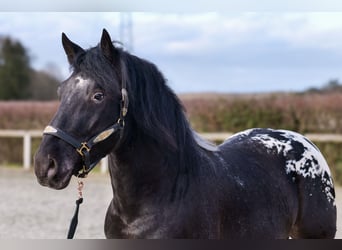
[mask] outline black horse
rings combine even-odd
[[[256,128],[239,133],[227,139],[223,144],[216,146],[204,141],[191,129],[179,100],[166,84],[166,80],[154,64],[130,54],[122,49],[117,43],[113,43],[108,33],[104,29],[98,47],[85,50],[75,44],[62,33],[62,43],[73,71],[72,76],[59,85],[60,106],[51,123],[45,130],[43,139],[35,157],[35,172],[40,184],[57,189],[65,189],[73,175],[85,177],[101,158],[109,154],[109,169],[113,191],[113,198],[109,206],[105,220],[105,235],[109,238],[310,238],[334,238],[336,230],[336,211],[334,187],[328,165],[317,147],[301,135],[288,131]]]

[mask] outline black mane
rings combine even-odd
[[[144,133],[146,140],[152,140],[157,146],[160,152],[169,155],[169,163],[170,167],[176,167],[177,175],[175,182],[180,190],[177,191],[182,192],[186,191],[189,176],[194,175],[198,172],[197,163],[199,159],[198,150],[198,146],[193,136],[193,132],[185,115],[183,106],[177,96],[168,86],[165,78],[155,65],[147,61],[124,52],[122,55],[122,59],[126,68],[128,92],[130,101],[129,112],[139,131]],[[182,183],[180,186],[179,177],[184,178]]]
[[[161,153],[169,155],[169,167],[175,167],[177,172],[174,186],[177,190],[173,193],[178,193],[186,192],[190,176],[195,176],[198,172],[199,161],[198,146],[194,139],[192,130],[185,115],[183,106],[177,96],[168,86],[165,78],[155,65],[147,61],[124,52],[123,57],[124,65],[130,65],[127,67],[128,83],[128,89],[130,101],[129,111],[132,117],[139,130],[143,132],[149,140],[154,141]]]

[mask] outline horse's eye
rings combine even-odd
[[[104,93],[100,92],[96,92],[93,96],[94,97],[92,97],[94,101],[98,103],[102,101],[104,98]]]

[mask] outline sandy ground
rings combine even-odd
[[[75,209],[75,202],[77,198],[77,181],[74,177],[69,186],[65,189],[59,191],[44,187],[38,184],[33,171],[26,171],[19,169],[0,168],[0,238],[11,239],[19,238],[24,239],[53,239],[66,238],[69,225]],[[106,211],[112,196],[110,181],[108,176],[95,173],[88,177],[85,182],[84,191],[84,201],[80,208],[79,222],[75,238],[105,238],[103,226]]]
[[[75,204],[77,197],[77,186],[75,177],[66,189],[58,191],[43,187],[38,184],[34,175],[33,171],[25,171],[21,169],[12,169],[0,167],[0,239],[62,239],[66,237],[71,218],[74,212]],[[80,206],[79,223],[75,238],[105,238],[103,229],[105,214],[112,196],[112,194],[109,176],[96,173],[92,173],[85,181],[84,194],[84,203]],[[338,227],[336,238],[342,238],[342,187],[336,187],[338,214]]]

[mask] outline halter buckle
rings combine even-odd
[[[79,154],[83,157],[85,156],[83,152],[84,152],[85,149],[88,153],[90,150],[90,149],[86,142],[82,142],[81,145],[81,147],[77,149],[76,149]]]

